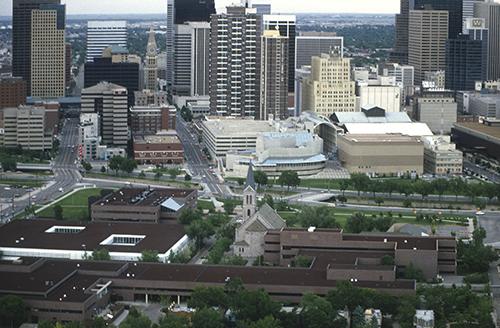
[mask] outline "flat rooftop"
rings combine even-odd
[[[411,136],[432,136],[433,134],[427,124],[423,123],[410,123],[349,123],[343,124],[348,133],[353,134],[401,134]]]
[[[463,123],[455,123],[454,126],[458,128],[468,129],[469,130],[492,137],[499,139],[500,139],[500,126],[491,126],[483,124],[476,122],[465,122]]]
[[[355,143],[422,143],[419,139],[407,135],[397,134],[347,134],[339,137]]]
[[[175,223],[156,224],[144,223],[71,222],[51,220],[35,219],[33,220],[15,220],[0,227],[0,248],[23,249],[36,249],[81,251],[86,250],[90,252],[98,248],[104,248],[111,252],[121,252],[140,253],[145,250],[155,250],[163,254],[170,249],[186,234],[183,225]],[[101,244],[112,235],[121,235],[144,236],[141,240],[134,245],[130,244]]]
[[[163,188],[159,189],[135,188],[123,188],[100,199],[92,204],[94,206],[104,205],[109,206],[154,206],[152,207],[159,206],[166,200],[170,198],[179,199],[183,199],[187,197],[195,191],[194,189],[174,189],[176,188],[169,189]]]
[[[137,144],[164,144],[181,143],[177,135],[178,134],[167,134],[163,135],[158,135],[138,136],[134,137],[134,143]]]
[[[271,125],[267,121],[263,121],[244,119],[226,119],[223,118],[219,119],[210,119],[206,121],[201,122],[215,137],[232,136],[256,136],[260,133],[269,132],[276,132],[276,128]]]

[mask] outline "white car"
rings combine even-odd
[[[476,215],[480,215],[478,216],[483,215],[484,215],[486,214],[482,211],[478,211],[477,210]]]
[[[63,192],[63,188],[59,188],[59,190],[58,188],[59,192]]]

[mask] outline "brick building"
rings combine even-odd
[[[12,77],[14,78],[0,78],[0,108],[15,107],[26,104],[27,90],[27,86],[26,82],[21,78]]]
[[[158,135],[140,136],[134,137],[133,149],[134,155],[134,159],[140,164],[152,164],[156,165],[171,164],[182,164],[184,161],[184,151],[183,146],[176,134],[156,134]]]

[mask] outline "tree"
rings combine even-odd
[[[158,254],[158,252],[153,250],[144,250],[143,252],[142,250],[141,256],[139,260],[142,262],[151,262],[156,263],[160,262]]]
[[[146,176],[145,172],[143,171],[145,170],[141,170],[141,171],[138,176],[139,178],[144,179]]]
[[[301,267],[308,268],[311,266],[312,262],[312,258],[311,258],[307,256],[297,255],[292,262],[292,266],[295,267]]]
[[[301,226],[306,227],[313,226],[317,228],[339,228],[340,226],[337,222],[335,218],[334,211],[330,207],[324,206],[318,207],[304,207],[300,213],[298,214],[297,219]]]
[[[100,171],[102,172],[100,173],[105,173],[106,171],[106,167],[104,166],[102,166]]]
[[[263,203],[267,204],[274,209],[275,207],[274,199],[272,195],[268,194],[264,195],[263,199]]]
[[[425,181],[421,180],[418,181],[414,183],[414,187],[415,193],[421,195],[422,199],[422,201],[432,192],[433,188],[433,186],[429,183]]]
[[[168,314],[159,320],[159,328],[184,328],[189,327],[189,322],[187,318],[178,316],[176,315]]]
[[[249,324],[247,328],[280,328],[284,327],[281,324],[280,320],[273,318],[275,317],[269,316],[267,316],[255,322]]]
[[[4,158],[1,162],[1,165],[4,172],[7,171],[16,171],[17,167],[17,162],[14,158],[6,157],[8,158]]]
[[[453,179],[449,181],[449,187],[451,191],[452,189],[454,196],[455,194],[455,201],[458,201],[458,196],[463,193],[467,186],[467,185],[462,179],[457,177],[458,178],[453,178]]]
[[[226,214],[234,214],[235,204],[229,200],[224,200],[223,202],[223,206]]]
[[[81,161],[82,166],[86,172],[90,172],[92,169],[92,165],[88,162],[84,160]]]
[[[147,317],[140,313],[134,308],[129,309],[129,314],[125,320],[120,324],[120,328],[151,328],[152,323],[151,322]]]
[[[63,209],[61,205],[58,204],[53,207],[54,218],[57,220],[63,220]]]
[[[360,233],[364,231],[372,231],[374,227],[374,224],[372,219],[365,216],[364,214],[360,213],[356,213],[351,216],[351,217],[347,219],[346,226],[346,230],[352,233]]]
[[[184,180],[187,181],[191,181],[192,179],[191,175],[190,175],[186,173],[184,177]]]
[[[259,189],[261,186],[266,186],[268,183],[268,177],[266,173],[262,171],[258,170],[254,172],[254,179],[257,184]]]
[[[163,175],[164,174],[160,171],[158,171],[154,174],[156,175],[154,176],[156,180],[160,180]]]
[[[305,294],[302,299],[301,304],[302,310],[300,314],[302,318],[303,324],[304,327],[313,328],[329,328],[338,327],[335,323],[337,315],[332,306],[327,300],[323,298],[313,294]]]
[[[288,190],[292,187],[296,187],[300,185],[300,181],[301,181],[296,171],[283,171],[278,179],[278,183],[282,186],[286,185]]]
[[[352,327],[355,328],[364,328],[365,323],[364,312],[362,307],[358,305],[354,310],[352,314]]]
[[[191,111],[190,111],[188,107],[184,106],[183,106],[180,111],[181,116],[183,120],[187,122],[191,122],[193,119],[193,115]]]
[[[375,203],[379,206],[380,206],[384,203],[384,199],[382,197],[379,197],[375,198]]]
[[[188,301],[188,306],[195,309],[199,310],[204,308],[208,308],[219,307],[224,313],[229,307],[229,299],[225,292],[223,288],[217,287],[196,287],[193,291],[189,300]]]
[[[137,167],[137,163],[135,160],[131,159],[125,159],[121,162],[120,166],[120,170],[121,170],[124,172],[129,174],[133,172]]]
[[[362,190],[366,190],[370,183],[370,178],[365,174],[359,173],[355,173],[351,175],[351,182],[353,186],[358,193],[358,197],[359,197]]]
[[[115,174],[118,175],[118,173],[125,158],[121,156],[114,156],[109,160],[108,165],[108,166],[111,170],[115,171]]]
[[[196,311],[192,318],[192,328],[224,328],[223,315],[219,312],[211,308],[203,308],[203,309]]]
[[[7,295],[0,298],[0,326],[9,327],[17,327],[23,323],[27,315],[26,306],[22,298],[12,295]]]
[[[269,295],[263,290],[251,291],[243,290],[236,294],[238,295],[232,301],[237,320],[243,320],[256,321],[269,315],[274,316],[280,311],[281,305],[271,299]]]
[[[393,257],[389,255],[384,255],[381,259],[381,264],[384,265],[394,265],[395,261],[394,263],[394,257]]]
[[[98,261],[107,261],[111,260],[111,258],[107,249],[103,248],[99,249],[95,249],[92,253],[89,259],[91,260]]]
[[[202,215],[198,210],[194,210],[189,208],[182,211],[179,217],[179,223],[186,226],[186,225],[190,225],[191,223],[195,221],[202,220]]]
[[[434,190],[439,196],[439,202],[441,202],[442,195],[448,190],[449,186],[448,181],[445,179],[436,179],[431,183]]]
[[[497,260],[498,256],[494,249],[490,246],[485,246],[483,242],[486,237],[486,231],[482,228],[474,230],[472,242],[467,243],[467,244],[460,240],[458,243],[457,252],[458,264],[459,262],[458,271],[462,274],[479,273],[483,273],[488,271],[490,263]]]
[[[178,168],[171,168],[167,170],[167,172],[172,180],[176,179],[177,176],[181,174],[181,170]]]
[[[24,211],[25,215],[26,218],[31,217],[35,215],[36,213],[36,207],[34,205],[30,205],[26,207]]]
[[[225,265],[234,266],[242,266],[246,265],[247,261],[242,257],[238,255],[232,255],[234,256],[223,257],[221,263],[221,264]]]
[[[339,183],[339,189],[341,190],[342,194],[342,196],[345,196],[345,191],[349,188],[350,184],[351,184],[349,180],[345,179],[341,179]]]
[[[204,244],[204,239],[209,237],[214,234],[214,229],[212,225],[206,220],[195,220],[187,226],[186,230],[187,236],[195,241],[195,246],[198,250],[202,248]]]
[[[417,281],[418,282],[425,282],[426,280],[422,270],[421,270],[413,265],[413,263],[411,263],[405,267],[404,274],[404,278],[407,279],[412,279]]]

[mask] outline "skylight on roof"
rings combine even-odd
[[[100,245],[121,246],[134,246],[136,245],[146,237],[145,235],[129,235],[113,234],[100,243]]]
[[[75,234],[79,233],[85,229],[85,227],[83,226],[53,226],[44,232],[49,233],[69,234]]]

